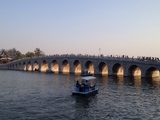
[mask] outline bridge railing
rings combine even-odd
[[[95,55],[83,54],[85,55],[81,54],[59,54],[61,55],[57,54],[53,54],[55,55],[50,55],[35,57],[26,58],[13,61],[14,62],[16,62],[24,60],[28,60],[38,58],[65,58],[63,57],[72,58],[76,57],[79,58],[84,58],[99,59],[111,60],[126,61],[131,61],[140,62],[155,63],[160,63],[160,62],[159,58],[149,57],[137,56],[139,57],[131,57],[124,55],[120,56],[116,55],[109,55],[105,56],[101,54],[102,55]]]

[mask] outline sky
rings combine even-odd
[[[10,49],[15,48],[19,51],[24,54],[28,52],[28,51],[33,52],[36,48],[40,48],[46,55],[61,54],[85,54],[96,55],[100,54],[107,55],[120,55],[136,56],[145,56],[160,57],[160,0],[0,0],[0,49]]]

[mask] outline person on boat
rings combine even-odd
[[[89,90],[89,85],[88,81],[86,81],[84,86],[85,92],[88,92]]]
[[[85,80],[82,80],[82,84],[80,86],[80,92],[84,92],[85,90]]]
[[[76,87],[78,87],[79,89],[80,84],[78,80],[76,83]]]
[[[86,86],[89,86],[89,84],[87,80],[85,83]]]
[[[82,85],[85,85],[85,80],[82,80]]]
[[[78,80],[76,83],[76,91],[79,92],[79,89],[81,85],[80,84]]]

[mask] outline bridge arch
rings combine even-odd
[[[23,62],[23,70],[26,71],[26,64],[27,63]]]
[[[33,66],[33,71],[38,71],[39,69],[39,63],[36,61],[34,61]]]
[[[10,64],[9,67],[9,69],[12,69],[12,64]]]
[[[14,69],[14,64],[12,64],[11,67],[11,69]]]
[[[18,65],[19,63],[19,70],[22,70],[22,65],[19,61]]]
[[[70,66],[68,60],[66,60],[66,59],[62,61],[62,72],[65,73],[69,73],[70,71]]]
[[[30,61],[27,63],[27,65],[28,71],[32,71],[32,65]]]
[[[46,60],[43,60],[41,64],[41,68],[40,71],[42,72],[46,72],[46,69],[48,69],[48,64]]]
[[[112,74],[115,75],[124,75],[124,71],[122,65],[118,63],[115,63],[112,68]]]
[[[159,77],[159,70],[155,67],[151,67],[147,69],[146,72],[145,77]]]
[[[74,68],[74,73],[77,74],[81,73],[82,70],[80,61],[79,60],[75,60],[73,63],[73,68],[74,66],[73,70]]]
[[[58,73],[59,71],[59,66],[57,60],[53,60],[51,64],[51,68],[54,72]]]
[[[14,64],[13,65],[12,63],[11,68],[14,69]]]
[[[85,63],[85,67],[88,71],[89,72],[92,74],[94,74],[94,65],[90,60]]]
[[[129,67],[128,70],[128,76],[132,76],[137,77],[141,76],[141,70],[137,65],[133,65]]]
[[[17,62],[15,65],[15,68],[17,71],[18,67]]]
[[[99,72],[103,75],[108,75],[108,67],[105,62],[100,62],[98,66],[99,70]]]

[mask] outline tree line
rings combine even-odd
[[[8,50],[4,49],[1,49],[0,51],[0,55],[3,53],[7,55],[7,56],[12,58],[14,60],[26,58],[31,57],[36,57],[43,56],[46,54],[41,50],[39,49],[41,48],[37,48],[32,52],[28,51],[27,53],[23,54],[18,50],[15,48],[13,48]]]

